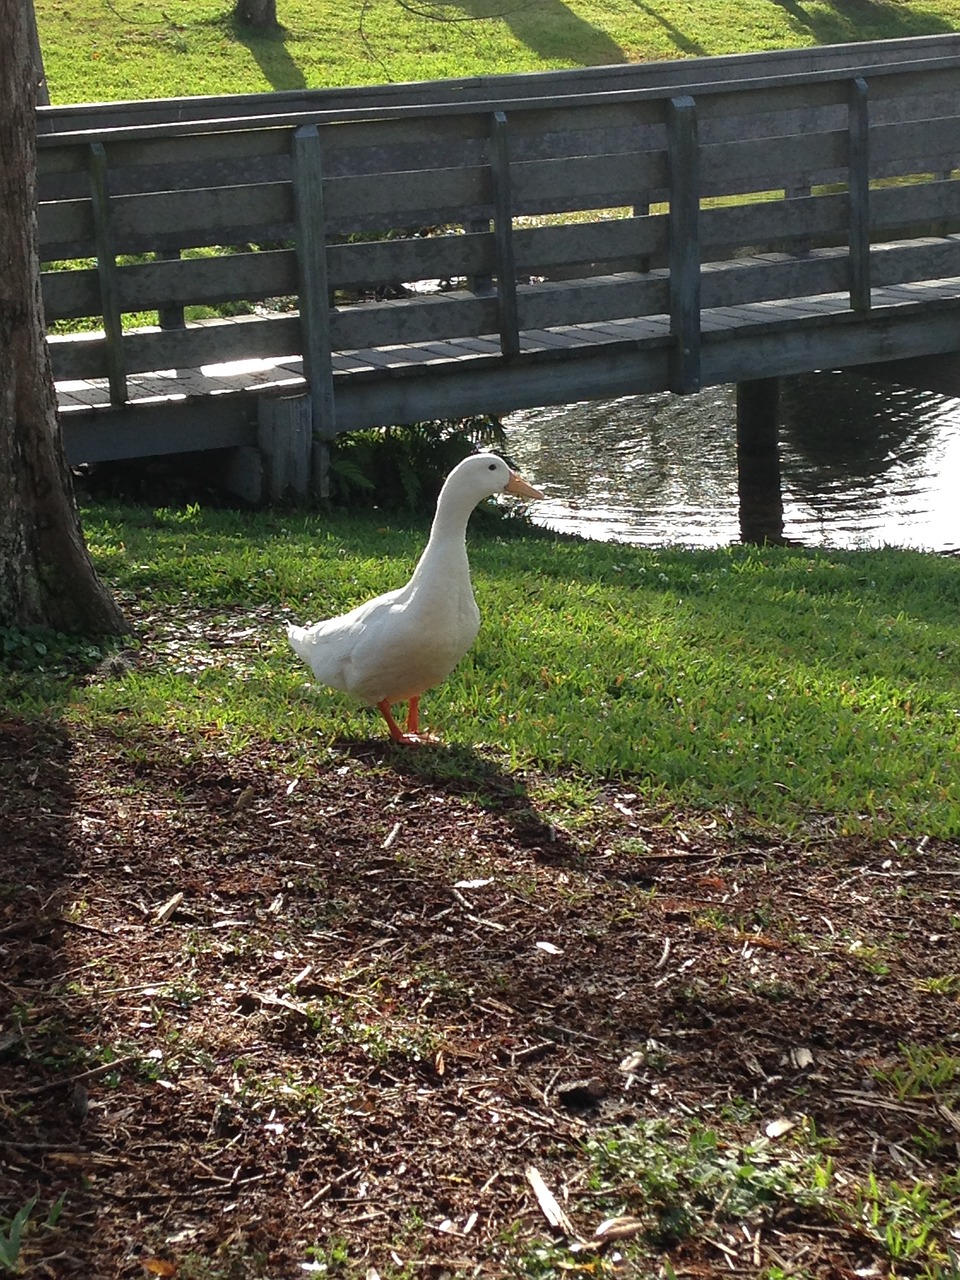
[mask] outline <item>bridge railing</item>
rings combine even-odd
[[[669,318],[662,341],[673,351],[672,387],[687,392],[700,384],[699,342],[707,312],[767,304],[844,293],[852,309],[868,310],[873,288],[960,274],[960,55],[877,65],[861,76],[843,68],[685,86],[674,85],[498,100],[250,113],[228,119],[155,123],[39,136],[42,289],[48,323],[96,320],[98,332],[54,335],[50,344],[58,380],[108,379],[113,404],[127,402],[129,375],[267,356],[303,356],[320,434],[364,424],[336,418],[338,355],[438,343],[437,361],[452,340],[491,338],[502,360],[516,358],[526,337],[587,325]],[[255,308],[252,314],[167,328],[125,329],[131,313],[237,305]]]

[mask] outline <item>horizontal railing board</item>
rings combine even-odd
[[[448,235],[329,245],[327,253],[328,282],[332,289],[367,288],[428,280],[445,280],[462,276],[491,275],[495,268],[494,236],[485,232],[460,235]]]
[[[921,57],[948,56],[960,53],[960,36],[948,33],[882,41],[687,59],[507,75],[478,76],[421,83],[407,83],[240,95],[198,96],[169,99],[45,107],[37,111],[37,129],[40,134],[63,132],[65,128],[110,127],[123,122],[155,123],[167,119],[212,119],[231,113],[263,114],[282,102],[294,113],[325,102],[341,108],[360,103],[389,105],[417,100],[429,101],[489,98],[493,100],[528,93],[537,97],[553,88],[589,92],[599,83],[607,85],[656,83],[673,87],[726,76],[742,78],[745,67],[766,76],[829,67],[848,67],[860,73],[872,66]]]
[[[294,314],[268,317],[236,317],[230,320],[201,322],[179,330],[143,330],[124,334],[123,352],[127,374],[179,368],[190,369],[244,359],[292,356],[300,354],[299,317]],[[83,335],[82,340],[51,337],[49,341],[55,377],[59,381],[84,380],[106,376],[106,345],[102,336]]]
[[[484,335],[497,331],[497,298],[456,291],[444,294],[337,308],[331,313],[331,338],[335,350],[363,349]],[[254,356],[279,356],[299,353],[299,321],[297,316],[282,315],[202,324],[176,332],[149,331],[126,334],[123,341],[126,370],[131,373],[157,368],[195,367]],[[518,304],[521,329],[537,329],[664,314],[669,306],[669,275],[664,270],[647,273],[628,273],[573,282],[547,283],[518,287]],[[802,258],[761,256],[732,263],[705,264],[701,278],[702,305],[706,310],[842,292],[848,284],[848,265],[844,250],[815,250]],[[960,274],[960,236],[883,247],[870,256],[875,287]],[[58,379],[101,377],[106,373],[105,341],[86,338],[81,342],[53,341],[54,363]]]
[[[721,112],[729,113],[735,109],[736,100],[757,91],[770,88],[765,82],[755,80],[716,86],[698,86],[698,99],[704,112],[719,105]],[[781,77],[776,82],[779,89],[786,93],[803,79],[806,96],[816,96],[824,84],[834,96],[843,89],[848,78],[841,73],[810,73],[809,78]],[[448,107],[443,105],[423,106],[394,110],[389,113],[391,125],[403,118],[414,119],[427,113],[437,118],[447,115],[477,118],[476,104],[461,106]],[[548,102],[551,109],[564,105],[581,108],[617,101],[643,101],[657,96],[641,91],[622,94],[579,95]],[[141,129],[124,130],[109,134],[111,144],[146,139],[153,144],[158,133],[168,136],[195,133],[197,126],[176,125],[158,126],[149,131]],[[216,122],[216,130],[234,133],[249,131],[256,135],[266,128],[288,126],[294,122],[281,117],[254,120],[242,119]],[[944,62],[940,60],[924,68],[923,64],[885,68],[881,75],[915,74],[925,69],[936,75],[944,70]],[[538,111],[548,104],[520,99],[516,103],[498,104],[503,108],[522,113],[527,109]],[[323,125],[335,118],[328,113],[312,113],[299,119]],[[62,138],[40,139],[41,147],[47,142],[79,141],[80,137]],[[370,117],[382,123],[380,112]],[[353,120],[364,113],[352,113]]]
[[[204,301],[211,305],[243,299],[256,300],[294,293],[298,289],[293,251],[275,251],[134,265],[118,268],[119,298],[124,311]],[[331,288],[364,287],[493,272],[492,238],[489,234],[394,240],[329,247],[328,271]],[[615,261],[622,257],[662,259],[667,247],[667,222],[663,216],[519,229],[514,239],[519,272],[545,275],[552,269]],[[708,209],[702,212],[702,248],[706,257],[718,247],[840,236],[846,223],[846,196],[838,195]],[[960,184],[932,183],[938,198],[932,200],[922,187],[886,188],[875,192],[875,237],[885,225],[897,227],[923,216],[930,221],[953,212],[956,219]],[[99,296],[96,272],[88,270],[45,273],[43,286],[49,320],[98,314]]]

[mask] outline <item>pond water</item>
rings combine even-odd
[[[547,499],[530,507],[538,524],[599,539],[649,545],[717,546],[740,541],[736,448],[736,389],[730,385],[683,397],[664,393],[516,412],[505,419],[509,453],[523,474],[545,491]],[[960,548],[960,401],[924,391],[893,386],[842,373],[823,373],[781,381],[781,470],[785,537],[802,545],[850,548],[890,545],[942,551]]]

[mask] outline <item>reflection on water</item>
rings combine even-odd
[[[736,392],[731,385],[684,397],[662,394],[517,412],[505,419],[510,455],[548,496],[532,512],[540,524],[601,539],[651,545],[715,546],[739,541],[736,451]],[[838,372],[783,380],[781,387],[781,458],[785,536],[803,544],[853,548],[887,544],[941,550],[960,547],[960,401],[922,391],[891,386]]]

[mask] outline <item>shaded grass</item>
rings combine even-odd
[[[907,4],[887,0],[847,7],[819,0],[803,5],[770,0],[744,5],[733,0],[658,0],[658,4],[616,0],[542,0],[533,6],[517,0],[460,0],[409,6],[394,0],[361,0],[349,5],[281,0],[278,11],[285,30],[269,37],[235,28],[226,0],[188,0],[172,10],[146,0],[128,0],[118,5],[96,0],[82,6],[37,0],[38,25],[54,103],[243,92],[403,81],[738,52],[946,32],[960,26],[960,0],[928,0]]]
[[[829,552],[785,548],[649,549],[485,532],[473,526],[470,558],[483,622],[480,639],[447,682],[424,699],[426,722],[450,744],[491,744],[511,770],[537,766],[562,776],[629,776],[651,802],[739,814],[790,827],[819,815],[840,830],[955,835],[960,831],[960,660],[960,576],[950,559],[908,551]],[[286,645],[282,624],[334,615],[407,579],[426,531],[383,518],[282,513],[179,512],[100,506],[86,512],[86,533],[100,570],[126,600],[143,636],[142,660],[119,677],[70,688],[47,660],[45,673],[9,677],[7,695],[22,708],[66,698],[75,717],[115,716],[197,732],[222,731],[238,746],[258,737],[300,745],[306,759],[341,737],[380,736],[378,716],[315,684]]]

